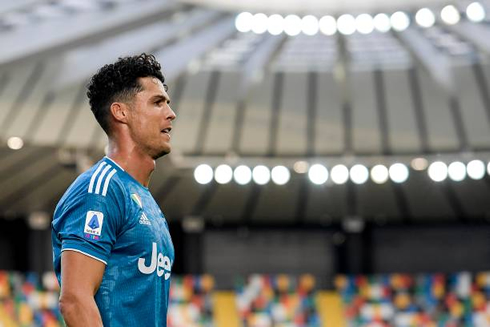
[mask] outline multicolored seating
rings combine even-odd
[[[298,278],[285,275],[272,276],[262,275],[253,275],[246,280],[242,279],[238,280],[236,289],[237,303],[238,310],[243,326],[258,327],[317,327],[321,326],[315,303],[315,280],[313,276],[309,275],[304,275]]]
[[[338,291],[342,297],[346,316],[349,326],[360,326],[435,327],[453,327],[472,326],[477,327],[490,326],[490,273],[481,273],[474,275],[465,272],[447,275],[439,274],[426,274],[414,275],[398,274],[369,276],[337,276],[335,283]]]
[[[20,273],[12,272],[0,271],[0,325],[8,325],[13,322],[16,326],[45,326],[49,327],[64,326],[63,321],[58,307],[59,289],[56,277],[53,273],[43,273],[41,281],[37,274],[31,273],[24,275]]]
[[[183,277],[176,276],[172,277],[172,282],[170,294],[170,305],[168,315],[168,327],[213,327],[213,304],[212,293],[214,286],[214,280],[210,275],[196,276],[192,276],[188,275]]]

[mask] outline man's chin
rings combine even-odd
[[[171,147],[166,147],[168,148],[163,149],[154,155],[153,158],[155,160],[164,156],[170,153],[171,151]]]

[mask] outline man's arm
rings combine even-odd
[[[80,253],[73,251],[67,250],[62,252],[61,261],[61,284],[60,309],[68,327],[87,326],[103,326],[100,313],[93,297],[97,291],[102,280],[105,268],[105,264],[102,262]]]

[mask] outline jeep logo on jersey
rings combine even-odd
[[[146,274],[150,274],[156,271],[159,278],[164,275],[165,280],[169,280],[171,273],[171,262],[169,257],[165,256],[161,253],[157,253],[157,244],[153,241],[152,246],[151,262],[149,266],[145,266],[145,258],[138,258],[138,268],[141,273]]]

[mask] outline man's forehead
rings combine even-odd
[[[143,78],[139,78],[141,79],[141,83],[143,87],[143,91],[156,92],[160,93],[161,92],[166,97],[168,97],[168,95],[163,84],[158,78],[154,77],[145,77]]]

